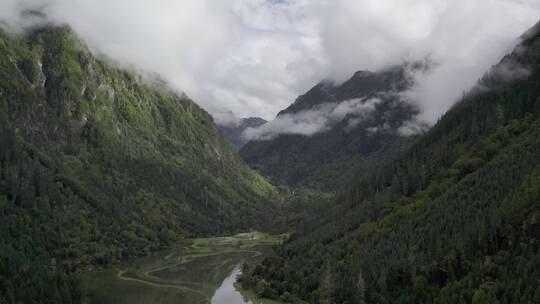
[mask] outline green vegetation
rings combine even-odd
[[[284,303],[276,300],[275,300],[264,298],[262,298],[255,293],[254,291],[247,289],[243,289],[241,284],[237,282],[234,286],[245,298],[249,299],[252,303],[257,304],[280,304]]]
[[[188,98],[170,91],[163,83],[114,68],[94,57],[66,28],[40,28],[17,38],[0,33],[0,303],[208,303],[226,276],[244,260],[252,260],[244,265],[237,285],[240,292],[257,303],[270,304],[282,303],[339,304],[386,303],[536,303],[540,297],[540,66],[540,35],[529,35],[515,53],[507,57],[429,131],[414,142],[385,137],[368,146],[361,160],[347,149],[330,163],[317,158],[296,162],[304,153],[298,149],[287,155],[284,149],[276,152],[292,159],[269,158],[281,164],[271,176],[295,187],[277,189],[243,163],[217,131],[211,117]],[[294,234],[271,255],[272,247],[287,239],[289,235],[241,234],[230,237],[203,238],[209,235],[225,235],[253,229],[277,230],[293,226]],[[509,66],[526,67],[531,74],[519,78],[499,77]],[[316,137],[319,153],[330,153],[323,149],[328,137]],[[328,136],[347,140],[347,134],[340,132]],[[402,111],[395,112],[398,125],[405,117]],[[344,186],[334,198],[331,193]],[[364,170],[356,176],[352,170]]]
[[[244,260],[258,258],[271,253],[273,246],[279,244],[284,240],[284,236],[273,236],[257,233],[236,235],[232,237],[202,238],[184,241],[175,248],[155,253],[151,256],[142,258],[125,264],[117,266],[117,270],[100,271],[84,274],[82,280],[83,292],[88,303],[146,303],[150,302],[167,303],[209,303],[216,290],[233,269]]]
[[[151,253],[187,237],[230,234],[251,229],[269,229],[274,218],[276,189],[258,174],[247,167],[223,139],[210,116],[187,97],[171,92],[160,80],[146,79],[115,68],[93,57],[87,49],[68,29],[47,27],[34,30],[20,37],[12,37],[0,31],[0,267],[0,302],[5,303],[63,303],[80,302],[74,274],[86,268],[103,267]]]
[[[366,72],[357,73],[343,84],[335,85],[323,81],[301,96],[278,115],[295,115],[304,111],[316,111],[330,102],[343,103],[353,100],[377,98],[381,100],[367,116],[352,113],[326,131],[309,136],[290,134],[283,134],[269,140],[251,140],[238,151],[249,165],[279,185],[283,203],[280,222],[289,232],[295,232],[298,226],[318,227],[321,223],[321,214],[326,214],[328,209],[333,208],[332,198],[353,180],[373,173],[383,164],[394,158],[399,152],[410,146],[415,137],[401,137],[396,130],[405,122],[412,118],[417,112],[416,108],[400,99],[399,94],[387,94],[391,91],[404,91],[411,85],[404,66],[400,66],[374,73]],[[374,129],[385,129],[380,132],[373,132]]]
[[[368,117],[358,116],[352,113],[328,130],[309,136],[285,134],[272,139],[251,141],[241,148],[240,154],[252,168],[273,179],[275,183],[296,189],[309,189],[331,193],[337,192],[355,178],[368,175],[386,161],[392,159],[401,151],[409,146],[414,137],[401,137],[396,130],[406,121],[410,119],[417,113],[417,109],[401,99],[398,94],[389,94],[389,92],[403,92],[409,89],[411,84],[405,67],[393,67],[376,73],[360,72],[342,84],[334,85],[324,81],[318,84],[305,94],[298,97],[294,103],[278,115],[296,115],[305,111],[318,111],[321,107],[331,102],[342,103],[355,99],[367,99],[376,98],[380,100]],[[386,129],[381,132],[373,132],[372,129]]]
[[[245,266],[240,282],[243,286],[267,297],[284,300],[290,303],[487,303],[537,303],[540,298],[540,127],[540,38],[536,35],[529,39],[482,80],[477,88],[467,95],[437,123],[435,127],[394,160],[371,175],[360,179],[336,197],[334,210],[322,216],[316,225],[306,225],[278,250],[278,255]],[[497,69],[510,66],[525,67],[530,71],[529,77],[512,79],[498,77]]]

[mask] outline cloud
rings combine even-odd
[[[399,135],[406,137],[415,135],[420,134],[425,132],[429,129],[429,125],[416,119],[410,119],[412,120],[405,121],[397,130]]]
[[[500,64],[492,68],[487,75],[492,79],[496,80],[494,81],[510,82],[514,80],[519,80],[527,78],[531,73],[528,67],[510,57],[505,57]],[[517,50],[518,52],[521,50]]]
[[[404,60],[421,58],[427,55],[438,64],[428,73],[419,73],[416,78],[417,85],[410,93],[409,99],[415,102],[421,109],[419,120],[432,124],[462,96],[463,92],[469,89],[517,43],[517,38],[540,18],[540,3],[536,0],[407,0],[390,0],[386,1],[372,0],[337,0],[327,3],[327,21],[322,24],[322,48],[335,79],[342,80],[359,68],[377,70],[394,64],[398,64]],[[340,18],[330,18],[331,14]]]
[[[96,54],[102,54],[123,67],[157,73],[174,88],[185,92],[222,122],[236,117],[259,116],[269,119],[320,80],[327,77],[341,82],[358,70],[378,70],[411,59],[423,58],[428,55],[439,64],[430,75],[417,75],[417,85],[410,94],[422,111],[419,120],[432,123],[443,113],[495,63],[514,45],[518,36],[535,23],[540,15],[540,3],[536,0],[229,0],[91,0],[0,0],[0,20],[12,29],[20,29],[29,24],[28,18],[21,18],[21,12],[28,9],[41,10],[53,23],[70,25]]]
[[[332,102],[322,104],[313,109],[305,110],[295,113],[289,113],[280,115],[275,119],[257,128],[249,128],[244,131],[243,136],[247,140],[259,139],[260,140],[267,140],[272,139],[281,134],[289,134],[309,136],[328,131],[337,124],[347,119],[347,128],[351,129],[361,122],[369,118],[369,114],[375,110],[377,104],[382,101],[378,98],[372,98],[368,99],[360,98],[355,98],[338,103]]]
[[[370,133],[375,133],[391,131],[392,129],[389,123],[387,122],[386,122],[383,124],[378,126],[372,127],[367,128],[366,130]]]
[[[0,0],[0,19],[12,29],[19,31],[30,23],[28,19],[21,17],[21,12],[28,10],[38,10],[46,14],[48,19],[56,24],[68,24],[87,43],[94,53],[104,55],[123,67],[157,73],[177,90],[185,92],[219,120],[230,120],[230,116],[221,114],[231,111],[237,116],[259,116],[271,118],[281,109],[287,106],[294,97],[320,78],[319,66],[321,58],[312,20],[302,16],[310,1],[274,2],[266,0],[151,0]]]

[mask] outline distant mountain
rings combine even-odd
[[[285,121],[299,121],[310,124],[310,119],[316,121],[326,114],[331,123],[319,132],[309,136],[302,134],[288,134],[286,128],[284,134],[277,134],[250,141],[240,150],[240,154],[253,168],[283,184],[294,187],[304,187],[329,190],[333,190],[345,184],[356,175],[366,174],[383,162],[393,157],[398,151],[407,147],[414,137],[409,136],[410,130],[404,130],[418,112],[416,108],[404,100],[401,94],[413,85],[413,80],[410,75],[411,70],[426,69],[422,64],[407,64],[376,72],[362,71],[355,73],[353,77],[342,84],[336,85],[331,82],[323,81],[301,96],[290,106],[279,113],[275,120],[262,127],[268,129]],[[420,131],[423,126],[416,126]]]
[[[218,128],[223,134],[226,140],[237,150],[238,150],[246,144],[248,140],[242,136],[244,131],[248,128],[256,128],[263,125],[268,122],[262,118],[256,117],[251,117],[249,118],[242,118],[239,122],[235,122],[227,124],[218,124]]]
[[[146,254],[186,237],[230,233],[259,227],[272,218],[274,187],[244,163],[230,147],[216,128],[211,116],[186,97],[174,93],[159,81],[144,79],[127,71],[120,70],[94,57],[68,28],[44,27],[14,38],[0,31],[0,303],[80,303],[76,284],[69,278],[82,267],[107,265]]]
[[[261,295],[290,303],[537,303],[540,297],[540,130],[540,23],[525,35],[515,50],[490,70],[474,89],[463,97],[433,128],[397,157],[371,174],[361,177],[337,196],[334,205],[289,240],[280,250],[278,256],[244,267],[241,281],[244,288],[251,288]]]
[[[379,93],[384,93],[401,92],[411,87],[412,81],[407,73],[407,66],[400,66],[384,70],[380,72],[360,71],[356,72],[351,78],[340,85],[334,85],[333,82],[325,80],[321,82],[311,89],[305,94],[297,98],[294,103],[284,110],[279,113],[278,116],[284,114],[297,113],[303,110],[311,109],[323,103],[334,102],[338,103],[350,99],[368,96]]]

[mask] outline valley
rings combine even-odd
[[[273,254],[273,247],[286,240],[287,235],[280,235],[272,236],[267,234],[252,232],[226,237],[200,238],[182,241],[169,249],[157,252],[149,256],[113,266],[107,269],[85,273],[81,276],[82,287],[86,300],[90,303],[123,303],[130,304],[149,303],[224,304],[231,299],[246,299],[243,303],[248,303],[248,298],[241,295],[234,286],[238,274],[241,266],[245,261],[259,259]],[[251,298],[255,303],[259,303],[256,298]]]
[[[145,10],[147,28],[159,23],[159,34],[147,32],[142,44],[134,31],[116,34],[109,42],[96,39],[125,25],[122,17],[89,36],[104,15],[99,11],[89,27],[65,18],[67,5],[60,0],[35,8],[30,1],[10,6],[0,1],[0,304],[489,304],[540,303],[540,21],[521,36],[500,32],[499,19],[482,38],[505,37],[495,46],[487,39],[458,44],[452,33],[459,24],[453,16],[443,30],[430,29],[425,39],[439,46],[430,52],[407,47],[396,53],[378,42],[372,51],[382,56],[387,50],[394,55],[377,65],[359,63],[353,40],[364,46],[357,29],[340,20],[353,34],[344,43],[329,43],[352,56],[343,67],[328,60],[324,30],[316,28],[327,19],[323,14],[293,33],[291,24],[308,17],[289,13],[317,1],[262,0],[208,5],[228,21],[207,24],[209,32],[182,37],[150,50],[170,30],[180,36],[185,33],[174,26],[184,8],[207,10],[203,1],[194,1],[200,8],[164,1],[157,6],[172,5],[173,19],[163,19],[153,10]],[[237,43],[251,39],[259,44],[247,55]],[[253,24],[249,23],[254,7],[268,15]],[[216,28],[237,27],[230,42]],[[290,44],[295,52],[279,52],[269,46]],[[296,42],[320,49],[311,57]],[[212,43],[211,32],[231,46]],[[329,1],[325,10],[343,4],[348,1]],[[204,47],[190,43],[204,36]],[[260,23],[271,23],[278,28],[259,28]],[[126,25],[135,28],[142,19]],[[450,51],[461,56],[443,57]],[[523,23],[514,30],[523,34]],[[194,14],[192,19],[210,21]],[[269,75],[279,67],[280,75]],[[493,0],[516,4],[520,1]]]

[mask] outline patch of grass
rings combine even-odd
[[[89,303],[187,303],[210,303],[212,297],[223,281],[237,265],[244,261],[267,255],[271,252],[271,247],[282,242],[286,236],[282,235],[276,236],[259,233],[245,233],[227,237],[199,238],[185,241],[174,248],[137,260],[125,265],[120,265],[115,269],[84,274],[81,281]],[[259,302],[272,304],[278,302]],[[131,295],[136,294],[138,298]]]

